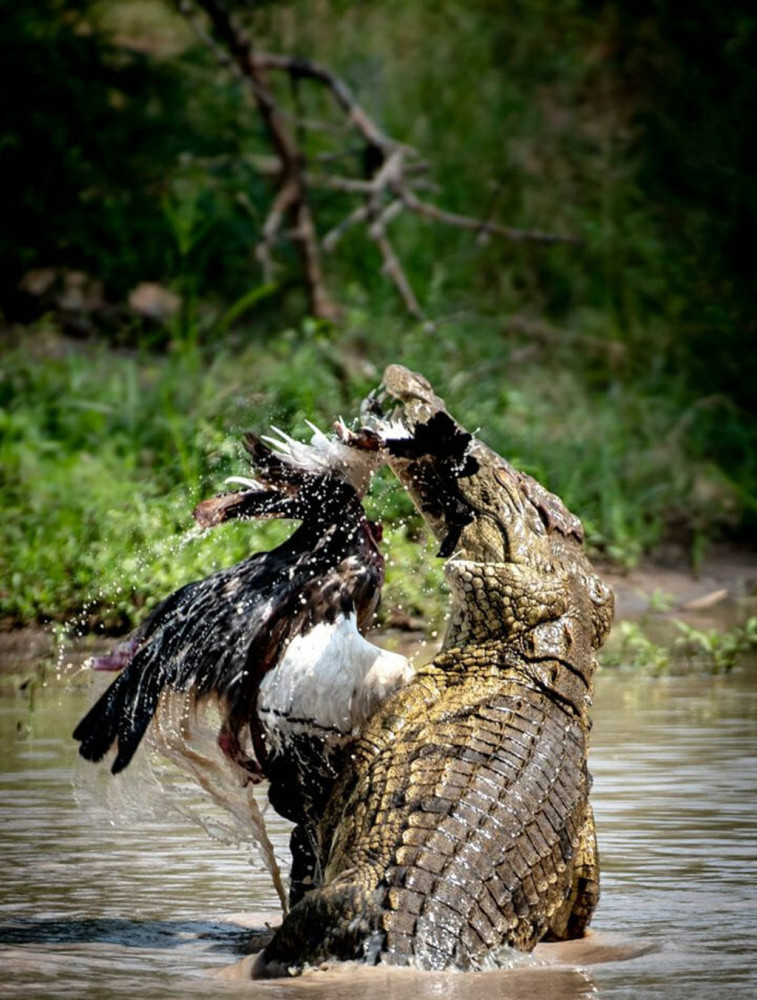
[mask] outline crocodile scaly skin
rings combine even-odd
[[[332,958],[411,965],[426,969],[478,969],[493,963],[503,945],[529,951],[541,939],[582,936],[599,898],[599,874],[594,824],[589,799],[591,780],[586,766],[595,653],[609,630],[613,611],[612,593],[595,574],[583,551],[581,524],[557,498],[457,425],[424,377],[394,365],[385,373],[382,406],[394,405],[393,419],[372,417],[391,466],[440,541],[452,597],[452,614],[442,651],[370,719],[351,748],[321,821],[324,881],[295,906],[257,962],[257,975],[278,975]]]

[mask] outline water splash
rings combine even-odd
[[[202,827],[212,838],[228,844],[256,849],[270,876],[284,913],[287,913],[287,897],[280,866],[265,824],[266,799],[260,804],[255,793],[262,786],[254,784],[249,773],[222,753],[217,738],[221,723],[215,700],[206,698],[199,702],[190,692],[185,694],[165,691],[147,735],[151,775],[174,809]],[[221,808],[222,816],[207,809],[209,805]]]
[[[250,864],[257,868],[261,864],[268,873],[285,914],[287,910],[287,895],[281,872],[284,862],[277,857],[266,826],[265,815],[267,811],[266,785],[252,783],[248,772],[228,759],[218,746],[217,737],[220,726],[217,706],[213,700],[205,699],[198,704],[190,693],[165,692],[139,751],[128,768],[115,776],[110,773],[110,765],[116,753],[112,750],[100,766],[95,767],[79,758],[73,777],[74,797],[79,808],[116,828],[132,826],[142,818],[164,822],[167,811],[187,819],[214,840],[229,846],[243,849]]]

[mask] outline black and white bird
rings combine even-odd
[[[283,518],[300,520],[300,525],[283,544],[185,586],[163,601],[125,643],[93,665],[100,669],[121,669],[121,673],[77,726],[74,735],[83,758],[99,762],[115,743],[114,774],[128,766],[162,700],[177,692],[190,695],[195,706],[212,701],[221,717],[218,744],[242,781],[270,780],[269,797],[274,809],[298,825],[293,834],[292,901],[300,897],[312,875],[317,820],[340,767],[340,757],[349,741],[380,702],[409,679],[411,672],[407,658],[372,645],[363,635],[377,607],[384,578],[384,561],[379,549],[381,525],[368,520],[360,502],[376,462],[369,449],[356,449],[315,429],[310,444],[302,444],[279,432],[278,440],[247,435],[245,441],[257,478],[235,480],[245,488],[201,502],[194,514],[201,528],[238,518]]]

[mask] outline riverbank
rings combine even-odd
[[[625,571],[611,565],[599,565],[601,574],[612,586],[616,595],[616,629],[621,622],[653,621],[659,624],[669,621],[682,621],[701,629],[726,629],[742,623],[757,612],[757,553],[742,548],[715,548],[697,573],[678,559],[672,558],[666,562],[645,561],[632,570]],[[112,645],[113,639],[91,634],[60,641],[52,627],[34,625],[0,632],[0,676],[7,681],[22,683],[42,669],[44,677],[54,676],[59,666],[67,676],[89,656]],[[422,645],[431,652],[437,640],[425,635],[421,628],[393,628],[380,629],[375,634],[378,642],[406,653],[418,650]]]
[[[757,552],[739,547],[715,547],[696,573],[675,556],[668,560],[648,561],[631,570],[623,571],[611,566],[599,566],[601,574],[613,587],[616,597],[616,621],[637,620],[647,614],[672,615],[702,626],[711,620],[716,624],[730,623],[757,610]]]

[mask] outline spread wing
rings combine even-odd
[[[164,688],[185,692],[191,689],[199,699],[214,693],[231,714],[254,688],[258,672],[265,669],[266,647],[271,648],[296,585],[297,561],[263,554],[179,589],[154,611],[143,630],[135,637],[136,647],[128,665],[76,728],[73,737],[81,742],[80,753],[87,759],[99,761],[117,740],[119,750],[111,770],[116,773],[128,765],[157,707]]]
[[[118,751],[111,770],[116,773],[128,765],[154,715],[164,689],[193,693],[196,699],[215,696],[221,708],[226,741],[234,753],[240,728],[255,721],[256,699],[262,676],[275,665],[294,635],[304,634],[321,621],[334,621],[338,614],[356,613],[361,625],[369,619],[377,605],[383,580],[383,561],[355,490],[341,478],[291,467],[259,440],[249,435],[247,443],[262,481],[251,483],[252,489],[224,495],[200,504],[198,520],[207,525],[238,517],[299,517],[303,523],[284,544],[179,589],[158,606],[128,641],[95,665],[103,669],[125,669],[77,726],[73,737],[80,741],[80,753],[88,760],[99,761],[116,741]]]

